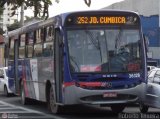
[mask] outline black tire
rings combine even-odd
[[[149,108],[150,107],[145,105],[141,103],[139,105],[140,112],[143,113],[147,113]]]
[[[5,84],[4,89],[4,94],[7,98],[9,95],[8,90]]]
[[[24,106],[25,105],[29,104],[29,102],[28,98],[26,98],[24,89],[24,85],[22,81],[21,84],[20,92],[21,98],[21,102]]]
[[[56,104],[55,92],[54,91],[52,86],[51,85],[50,89],[48,103],[48,107],[51,113],[55,114],[59,114],[62,113],[62,106]]]
[[[118,105],[111,105],[111,108],[113,112],[117,114],[118,113],[124,112],[122,111],[124,110],[126,106],[124,105],[119,104],[121,105],[116,104]]]

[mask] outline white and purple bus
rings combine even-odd
[[[66,13],[50,18],[50,19],[31,24],[10,32],[8,34],[9,41],[7,45],[8,56],[9,88],[14,92],[21,95],[22,104],[27,104],[28,99],[35,99],[41,101],[47,102],[48,106],[52,113],[58,113],[63,110],[64,106],[69,105],[82,104],[86,104],[106,106],[110,106],[114,112],[122,112],[125,107],[128,103],[140,103],[143,99],[147,81],[146,54],[145,42],[143,37],[139,14],[129,11],[83,11],[79,12],[74,12]]]

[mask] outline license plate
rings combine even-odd
[[[108,93],[104,93],[103,95],[104,99],[106,97],[117,97],[117,93],[113,92],[106,92]]]

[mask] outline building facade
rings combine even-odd
[[[18,20],[17,18],[19,17],[17,16],[18,14],[13,15],[14,10],[13,12],[12,7],[13,6],[5,4],[4,7],[3,15],[1,15],[0,20],[0,27],[3,28],[3,31],[7,31],[7,26],[8,26],[12,24]]]
[[[155,65],[160,66],[160,0],[125,0],[111,5],[104,8],[102,9],[112,9],[129,10],[134,11],[138,13],[141,17],[142,27],[144,34],[149,40],[149,44],[148,59],[149,65]]]
[[[6,3],[4,6],[4,10],[2,15],[0,15],[0,28],[2,28],[4,32],[7,32],[7,26],[9,26],[9,25],[14,23],[17,19],[18,16],[14,15],[13,17],[12,15],[14,11],[13,12],[12,7],[10,4],[9,7]],[[5,66],[5,62],[4,57],[5,53],[4,55],[4,51],[5,47],[4,49],[5,45],[1,42],[3,42],[3,37],[4,36],[0,35],[0,67],[1,67]]]

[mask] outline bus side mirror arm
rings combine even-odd
[[[144,43],[146,52],[148,52],[148,50],[149,42],[148,37],[143,34]]]

